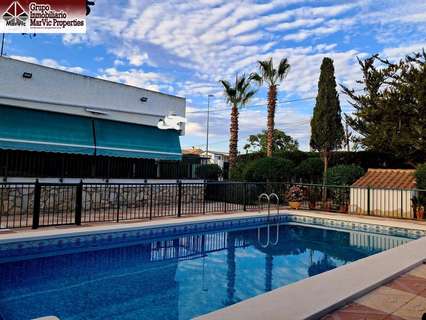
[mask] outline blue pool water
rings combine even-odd
[[[125,236],[103,236],[103,240],[88,239],[61,240],[54,244],[41,244],[25,249],[20,247],[0,256],[0,314],[3,320],[24,320],[53,314],[63,320],[97,319],[150,320],[160,319],[164,320],[187,319],[213,311],[274,289],[329,270],[409,241],[408,238],[348,230],[325,229],[307,225],[285,224],[261,224],[225,230],[215,230],[149,239]]]

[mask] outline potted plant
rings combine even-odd
[[[423,220],[424,218],[424,214],[425,208],[422,197],[420,195],[419,197],[413,196],[412,200],[411,198],[412,203],[413,213],[414,218],[418,219],[419,220]]]
[[[421,207],[418,207],[416,216],[418,220],[423,220],[424,218],[424,213],[425,211],[424,206],[419,206]]]
[[[301,203],[304,199],[303,190],[301,187],[297,186],[293,185],[295,186],[290,187],[286,195],[287,201],[289,202],[289,206],[293,209],[299,209],[301,205]]]

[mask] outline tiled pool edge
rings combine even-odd
[[[196,318],[198,320],[240,319],[249,320],[263,319],[274,320],[290,319],[294,320],[303,319],[318,319],[337,308],[341,307],[392,280],[421,264],[426,262],[426,254],[424,249],[426,245],[426,236],[403,245],[351,263],[330,271],[300,281],[257,296],[233,305]]]
[[[35,231],[27,230],[25,232],[0,234],[0,244],[15,242],[52,239],[107,233],[130,232],[134,230],[141,230],[157,228],[176,228],[188,226],[194,224],[212,223],[218,226],[223,223],[222,227],[237,227],[242,224],[237,220],[244,220],[248,222],[243,225],[255,224],[269,221],[273,223],[282,222],[291,222],[305,224],[313,224],[321,226],[359,231],[379,233],[394,233],[394,235],[414,238],[412,237],[426,236],[426,225],[418,225],[405,221],[391,220],[393,221],[369,220],[347,215],[340,215],[332,216],[319,213],[314,214],[306,212],[288,211],[275,215],[271,215],[267,221],[267,212],[248,212],[225,215],[210,215],[178,219],[170,219],[155,221],[148,221],[133,223],[125,223],[106,225],[86,226],[76,227],[68,229],[39,229]],[[192,228],[187,228],[193,231],[209,231],[203,228],[199,230]]]

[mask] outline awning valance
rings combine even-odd
[[[90,118],[34,110],[7,106],[0,106],[0,148],[4,149],[48,152],[67,153],[93,155],[95,150],[94,145],[92,122]]]
[[[181,149],[179,137],[179,132],[175,130],[161,130],[155,127],[146,126],[112,121],[107,120],[95,119],[96,150],[96,154],[102,156],[134,158],[142,158],[168,160],[181,160]]]

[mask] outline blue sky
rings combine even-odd
[[[397,59],[426,46],[426,2],[422,0],[354,0],[350,1],[292,0],[254,1],[250,0],[146,1],[142,0],[114,1],[98,0],[88,19],[88,31],[86,35],[38,35],[34,38],[17,35],[6,35],[6,55],[81,73],[186,97],[188,117],[187,134],[181,139],[182,147],[198,146],[204,149],[207,100],[207,94],[213,94],[212,109],[218,109],[211,114],[210,149],[228,150],[229,111],[226,107],[221,88],[217,82],[221,79],[232,79],[236,73],[256,71],[256,61],[272,56],[276,61],[287,56],[292,67],[287,78],[279,88],[279,105],[276,117],[276,127],[285,131],[299,141],[302,149],[308,149],[310,131],[309,123],[315,101],[308,98],[315,97],[321,59],[326,56],[334,59],[338,83],[356,87],[355,80],[360,77],[356,57],[362,58],[374,53],[380,53],[392,59]],[[262,88],[253,100],[240,114],[240,149],[248,136],[259,132],[266,127],[266,114],[264,104],[266,93]],[[344,96],[340,96],[343,112],[352,112]],[[284,102],[295,99],[306,99],[298,102]]]

